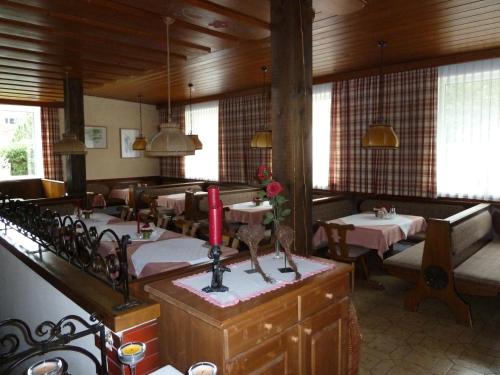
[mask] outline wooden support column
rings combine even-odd
[[[80,141],[85,142],[84,133],[84,115],[83,92],[83,86],[81,78],[66,77],[64,87],[65,131],[76,135]],[[84,197],[86,194],[86,164],[85,155],[68,155],[65,163],[66,175],[66,181],[67,191],[70,196],[77,197]]]
[[[305,255],[310,254],[312,249],[312,23],[313,17],[312,0],[271,0],[272,77],[272,115],[271,120],[273,136],[273,146],[272,165],[274,178],[285,185],[285,193],[289,200],[289,205],[292,210],[288,223],[295,229],[294,252]]]

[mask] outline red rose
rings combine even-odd
[[[270,170],[267,166],[263,165],[261,165],[260,167],[259,165],[257,176],[260,181],[262,181],[266,179],[270,179],[272,176],[272,174]]]
[[[283,191],[283,188],[281,184],[280,183],[276,181],[273,181],[266,186],[266,191],[268,198],[272,198],[274,197]]]

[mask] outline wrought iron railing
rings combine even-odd
[[[105,330],[104,325],[96,319],[95,315],[90,315],[90,323],[75,315],[68,315],[57,322],[45,321],[38,325],[33,333],[27,323],[19,319],[8,319],[0,322],[0,331],[2,335],[0,339],[0,372],[4,375],[25,373],[26,367],[30,365],[29,361],[38,356],[42,356],[51,352],[77,352],[91,360],[95,366],[95,374],[104,375],[108,374],[107,368]],[[84,348],[69,344],[75,340],[86,336],[99,334],[100,359],[96,358],[91,352]]]
[[[42,258],[45,251],[49,251],[89,274],[108,284],[116,291],[120,292],[124,298],[124,302],[112,309],[116,311],[122,311],[137,305],[142,302],[130,298],[127,250],[127,246],[131,243],[129,235],[125,235],[120,238],[112,229],[106,229],[99,233],[95,227],[89,227],[80,219],[75,220],[70,216],[61,217],[57,212],[47,209],[41,212],[39,205],[20,200],[11,199],[7,196],[0,195],[0,222],[5,223],[5,230],[10,227],[37,243],[39,257]],[[111,237],[116,246],[115,251],[104,256],[99,250],[104,235]]]

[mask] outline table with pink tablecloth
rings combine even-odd
[[[378,218],[372,213],[361,213],[329,221],[329,223],[348,224],[353,224],[355,229],[347,232],[346,243],[361,246],[371,249],[377,250],[380,257],[395,243],[405,239],[409,236],[425,230],[426,228],[426,223],[423,217],[408,215],[395,215],[391,217],[382,218]],[[327,234],[322,226],[320,227],[313,236],[313,247],[318,248],[327,245],[328,241]]]
[[[168,209],[173,209],[176,215],[179,215],[183,213],[185,209],[185,193],[179,193],[177,194],[161,195],[157,197],[157,202],[158,206],[165,207],[170,208]]]
[[[109,194],[108,196],[108,200],[111,198],[119,199],[124,200],[125,204],[128,204],[129,200],[129,188],[126,188],[122,189],[112,189]]]
[[[268,201],[264,201],[261,205],[257,206],[254,202],[247,202],[239,203],[227,206],[229,209],[226,213],[226,220],[229,221],[245,223],[252,224],[261,224],[264,218],[265,212],[270,212],[272,208]]]

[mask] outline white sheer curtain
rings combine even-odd
[[[329,172],[330,150],[331,107],[332,99],[332,83],[313,86],[312,110],[313,114],[312,118],[313,144],[313,188],[327,189],[329,186]]]
[[[218,149],[219,145],[218,128],[218,101],[212,101],[192,105],[192,114],[188,105],[185,109],[185,130],[186,134],[190,134],[191,124],[193,134],[197,134],[200,140],[203,144],[203,149],[195,151],[195,155],[185,156],[185,178],[198,179],[213,181],[218,181]]]
[[[438,115],[437,138],[437,187],[438,195],[445,196],[484,199],[500,199],[500,174],[498,170],[498,163],[500,159],[500,58],[475,62],[439,67]]]

